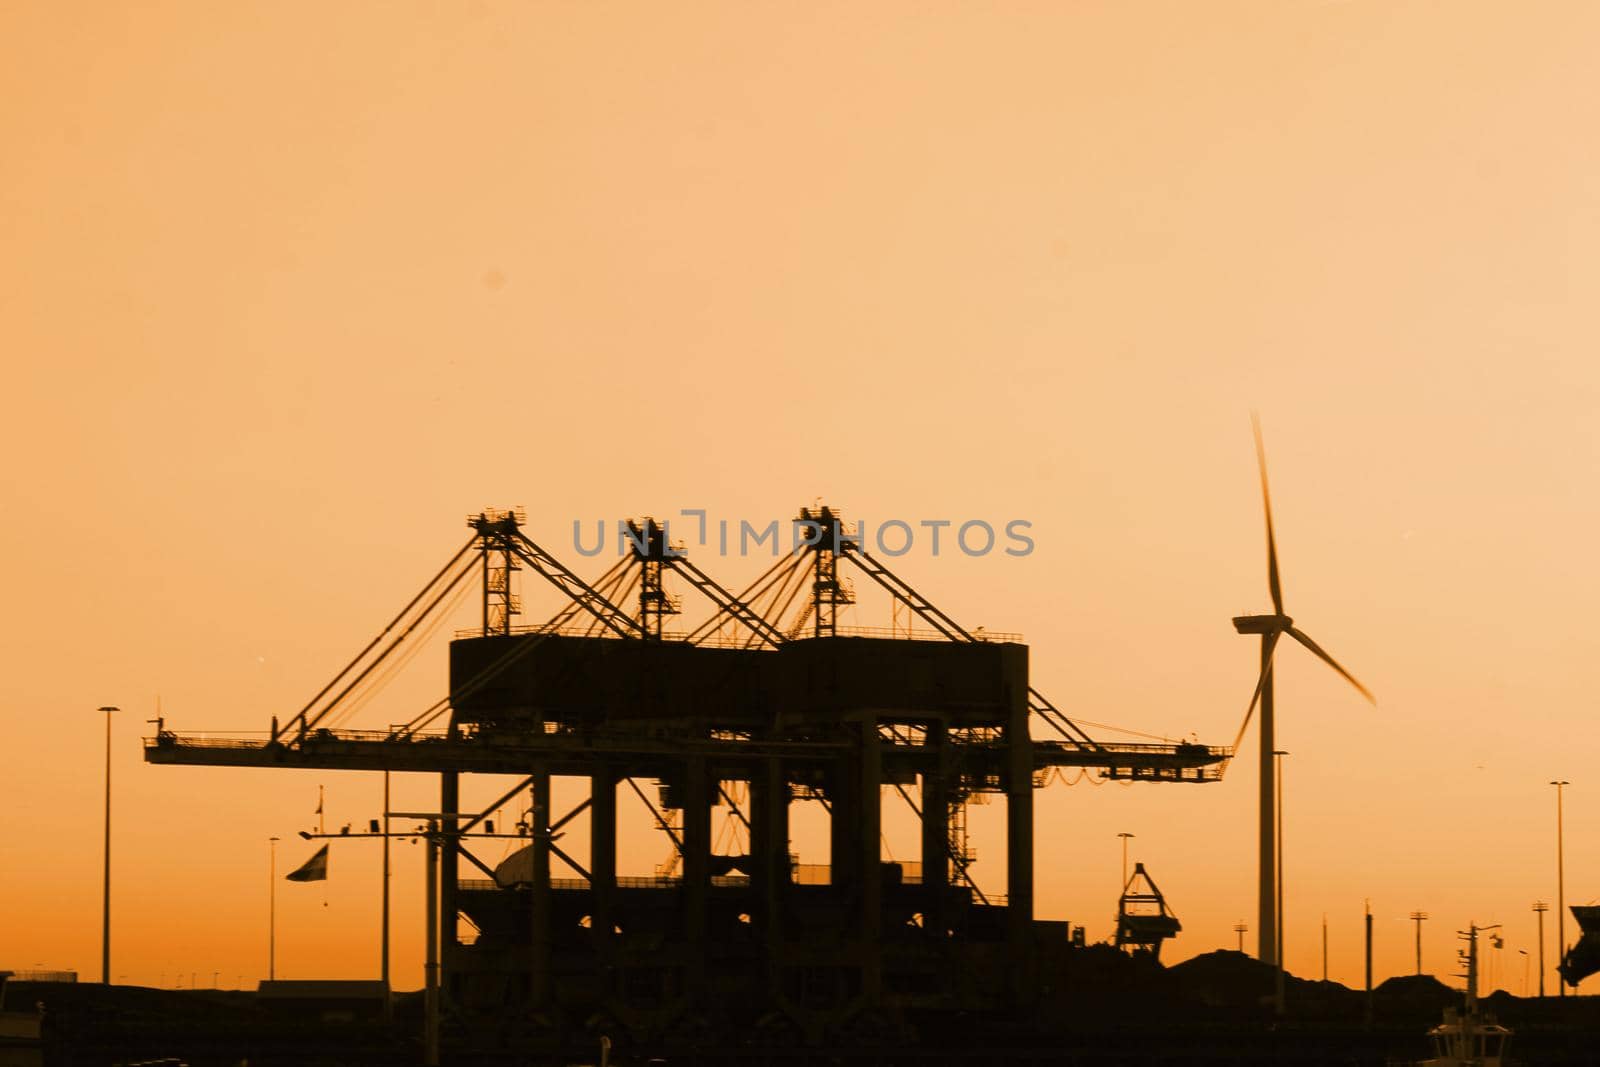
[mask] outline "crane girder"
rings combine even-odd
[[[659,759],[664,773],[686,753],[696,753],[731,767],[774,756],[795,763],[836,758],[849,744],[842,741],[780,741],[745,738],[649,737],[633,732],[504,733],[465,735],[315,729],[291,746],[259,739],[183,736],[166,730],[145,742],[145,759],[151,763],[213,766],[318,768],[340,770],[443,771],[521,774],[535,761],[548,766],[553,774],[588,774],[597,756],[631,760],[646,766]],[[1149,744],[1103,745],[1093,752],[1058,741],[1034,741],[1032,762],[1036,771],[1060,767],[1099,769],[1107,778],[1175,782],[1214,782],[1214,766],[1227,758],[1228,750],[1192,744],[1166,745]],[[995,741],[951,742],[962,750],[963,769],[976,777],[1000,783],[1007,772],[1005,745]],[[911,765],[928,754],[920,747],[884,742],[881,752],[886,763],[905,762]]]

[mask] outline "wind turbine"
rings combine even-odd
[[[1258,417],[1251,414],[1266,521],[1269,590],[1273,606],[1273,614],[1234,617],[1233,624],[1239,633],[1261,636],[1260,676],[1234,746],[1237,751],[1258,702],[1261,708],[1259,780],[1258,958],[1264,963],[1277,964],[1278,927],[1280,919],[1275,902],[1275,877],[1278,858],[1275,837],[1277,817],[1275,794],[1273,656],[1280,637],[1287,633],[1353,685],[1368,701],[1376,705],[1373,695],[1310,637],[1294,626],[1293,619],[1284,613],[1263,440]]]

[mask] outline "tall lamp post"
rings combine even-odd
[[[1532,905],[1532,910],[1537,914],[1538,926],[1538,963],[1539,969],[1538,992],[1539,997],[1543,998],[1545,994],[1545,965],[1543,928],[1544,916],[1549,907],[1546,901],[1539,900]]]
[[[269,877],[269,968],[268,981],[275,981],[275,894],[276,890],[275,863],[276,844],[279,839],[276,835],[269,838],[270,844]]]
[[[121,710],[116,706],[101,706],[98,710],[106,715],[104,834],[102,953],[102,984],[111,984],[110,939],[111,784],[111,713]]]
[[[1557,949],[1558,971],[1558,996],[1565,997],[1565,979],[1560,976],[1559,969],[1564,952],[1564,851],[1563,828],[1563,788],[1571,783],[1565,780],[1557,780],[1548,783],[1556,787],[1557,797],[1557,822],[1558,838],[1557,845],[1558,873],[1558,944]]]

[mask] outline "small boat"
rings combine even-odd
[[[1433,1046],[1434,1057],[1420,1062],[1427,1067],[1499,1067],[1509,1062],[1506,1057],[1511,1035],[1511,1030],[1494,1022],[1492,1018],[1471,1012],[1458,1012],[1454,1009],[1446,1009],[1443,1022],[1428,1033]]]
[[[1477,943],[1479,933],[1496,928],[1471,926],[1461,937],[1469,943],[1464,955],[1467,966],[1463,1010],[1446,1009],[1443,1022],[1428,1032],[1434,1057],[1423,1061],[1418,1067],[1504,1067],[1511,1062],[1507,1058],[1512,1032],[1495,1021],[1493,1016],[1480,1011],[1477,993]]]

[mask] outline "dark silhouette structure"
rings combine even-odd
[[[1069,926],[1034,916],[1034,792],[1058,767],[1093,768],[1106,777],[1190,784],[1216,781],[1230,750],[1196,744],[1111,744],[1092,739],[1028,683],[1028,648],[1013,636],[968,631],[869,555],[830,508],[801,509],[801,544],[738,595],[723,588],[687,559],[652,519],[628,524],[619,562],[590,585],[526,536],[518,513],[488,511],[471,518],[472,538],[359,657],[267,742],[189,738],[167,731],[146,743],[150,763],[437,772],[440,777],[437,908],[442,935],[440,986],[445,1009],[512,1040],[533,1030],[617,1033],[747,1032],[757,1023],[792,1041],[841,1042],[891,1030],[910,1013],[1023,1011],[1039,997],[1041,962],[1068,950]],[[381,733],[333,728],[345,700],[471,575],[481,580],[482,625],[450,645],[450,695],[405,726]],[[674,856],[653,878],[618,877],[618,795],[638,796],[671,842]],[[983,793],[1006,801],[1005,896],[984,892],[972,878],[965,805]],[[863,632],[839,624],[839,610],[853,600],[847,569],[887,591],[922,628]],[[830,864],[803,868],[790,852],[790,812],[795,804],[816,804],[830,812]],[[531,813],[516,831],[526,848],[493,870],[471,851],[473,837],[491,835],[494,810],[525,796]],[[881,847],[881,797],[912,807],[922,827],[916,862],[886,862]],[[531,569],[566,595],[565,607],[542,625],[519,628],[512,574]],[[461,774],[517,774],[520,784],[480,813],[460,810]],[[683,635],[666,629],[683,605],[666,588],[670,577],[710,601],[710,617]],[[588,797],[567,813],[552,809],[552,779],[582,780]],[[576,857],[561,845],[563,826],[588,819],[590,854]],[[712,825],[719,809],[743,826],[742,843],[717,847]],[[457,935],[460,916],[479,931],[469,944]],[[1035,720],[1057,735],[1035,741]]]
[[[1600,905],[1576,905],[1571,907],[1571,911],[1580,928],[1580,937],[1571,947],[1563,950],[1559,970],[1563,983],[1576,987],[1583,979],[1600,971]]]
[[[1137,863],[1120,897],[1115,945],[1130,951],[1146,952],[1158,960],[1163,943],[1181,930],[1181,924],[1169,907],[1163,895],[1141,863]]]

